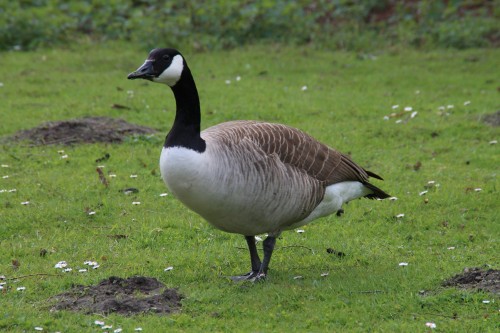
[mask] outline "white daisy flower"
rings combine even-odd
[[[429,322],[428,321],[425,325],[430,328],[433,329],[437,327],[435,323]]]

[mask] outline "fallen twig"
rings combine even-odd
[[[109,184],[101,168],[97,167],[96,170],[99,176],[99,178],[102,184],[107,188],[109,185]]]
[[[56,274],[42,273],[34,273],[36,274],[31,274],[14,277],[10,278],[6,278],[5,280],[16,280],[30,277],[41,276],[61,276],[60,274]]]
[[[366,290],[364,291],[350,291],[350,294],[356,293],[363,294],[374,294],[385,293],[385,291],[381,290]]]
[[[290,246],[275,247],[274,250],[277,250],[289,248],[304,248],[310,251],[314,254],[315,253],[314,249],[301,245],[288,245]],[[235,247],[237,249],[242,250],[246,250],[249,248],[243,247]]]
[[[284,246],[280,247],[281,249],[292,248],[304,248],[310,251],[314,254],[315,253],[314,249],[301,245],[290,245],[288,246]],[[276,249],[278,249],[277,247]]]

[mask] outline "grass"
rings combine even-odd
[[[325,52],[307,48],[251,47],[225,52],[186,54],[200,91],[204,128],[229,119],[259,119],[285,123],[303,129],[324,142],[351,155],[360,164],[384,177],[387,181],[375,183],[399,199],[395,201],[358,200],[347,205],[343,217],[330,216],[304,227],[305,233],[287,232],[279,239],[267,283],[241,286],[222,277],[248,271],[248,255],[243,237],[217,231],[171,196],[159,197],[166,190],[159,176],[158,159],[163,138],[173,120],[175,104],[170,90],[159,85],[126,80],[126,75],[141,64],[147,53],[125,43],[102,46],[82,45],[61,49],[3,53],[0,95],[0,133],[5,135],[49,121],[92,115],[105,115],[156,128],[161,133],[151,137],[131,139],[122,145],[106,144],[34,147],[24,144],[3,143],[0,154],[1,172],[0,189],[17,191],[0,193],[0,274],[10,279],[0,294],[0,329],[11,332],[33,331],[38,326],[49,332],[100,331],[93,321],[102,320],[127,333],[141,326],[144,332],[165,331],[245,331],[256,332],[289,331],[329,331],[420,332],[428,330],[424,323],[433,321],[441,332],[492,332],[499,329],[498,295],[441,287],[441,282],[466,268],[489,264],[498,269],[499,238],[498,191],[499,146],[488,142],[498,139],[498,129],[481,123],[480,118],[499,109],[496,70],[500,65],[499,50],[438,51],[423,53],[394,49],[374,55]],[[182,312],[165,317],[142,315],[132,317],[89,315],[67,312],[50,312],[50,297],[68,289],[75,284],[94,284],[112,275],[124,277],[142,275],[156,277],[170,287],[176,287],[185,295]],[[76,269],[89,259],[97,260],[102,267],[84,274],[76,272],[62,273],[53,266],[63,259]],[[107,189],[100,183],[95,168],[103,163],[105,172],[117,174]],[[440,185],[422,196],[418,195],[432,179]],[[343,259],[326,252],[327,247],[347,253]],[[129,187],[139,188],[139,193],[126,196],[120,190]],[[402,108],[409,106],[419,113],[413,119]],[[129,106],[129,111],[110,108],[113,103]],[[382,118],[394,112],[404,112],[403,117]],[[111,156],[108,161],[96,163],[106,152]],[[20,285],[26,287],[24,292],[15,291]],[[69,157],[61,159],[60,149]]]

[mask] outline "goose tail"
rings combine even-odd
[[[372,199],[383,199],[391,197],[392,196],[381,189],[377,187],[372,184],[368,183],[364,183],[363,185],[367,188],[373,192],[364,196],[367,198]],[[378,177],[373,177],[376,178]]]

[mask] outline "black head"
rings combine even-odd
[[[170,48],[163,48],[161,49],[153,49],[146,60],[143,65],[139,67],[136,71],[129,74],[127,79],[136,79],[140,78],[149,80],[155,82],[167,84],[172,87],[178,82],[186,65],[185,60],[178,50]]]

